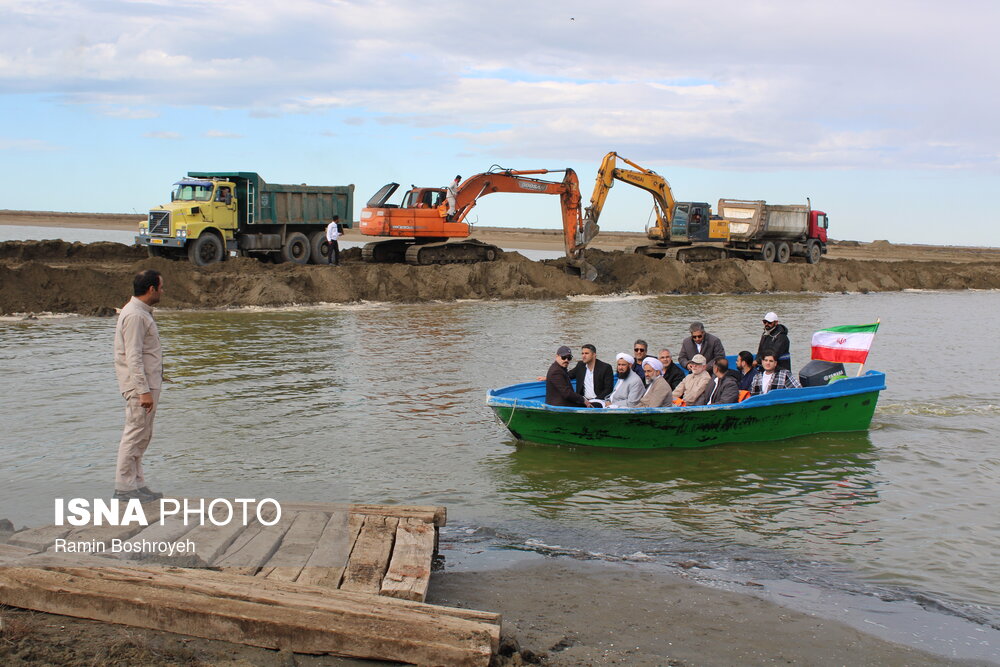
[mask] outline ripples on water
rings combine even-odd
[[[988,350],[998,323],[997,292],[854,295],[691,296],[585,299],[538,303],[482,302],[418,305],[360,305],[298,309],[159,313],[170,375],[146,469],[154,487],[182,493],[274,495],[281,498],[446,504],[453,526],[490,526],[517,541],[531,540],[611,553],[671,554],[690,541],[709,548],[841,564],[866,581],[921,590],[969,603],[999,605],[1000,565],[994,556],[999,535],[998,376],[976,370],[968,350]],[[814,435],[776,443],[735,444],[694,451],[627,452],[541,446],[513,441],[484,405],[485,390],[543,375],[558,344],[594,343],[605,360],[644,337],[652,348],[677,346],[691,320],[702,320],[733,352],[756,348],[761,313],[774,309],[791,330],[795,366],[807,359],[810,331],[830,325],[883,321],[870,362],[889,375],[870,433]],[[0,489],[1,514],[34,525],[51,520],[52,495],[104,496],[109,493],[122,413],[111,364],[112,319],[76,318],[0,322],[0,464],[9,477]],[[953,323],[962,321],[962,340],[954,340]]]

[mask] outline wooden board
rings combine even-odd
[[[378,594],[381,588],[381,583],[389,564],[394,542],[395,534],[399,519],[395,517],[366,515],[361,530],[351,552],[340,587],[345,590]]]
[[[418,505],[407,506],[401,505],[326,503],[305,503],[289,502],[281,504],[283,511],[300,511],[347,512],[357,514],[388,516],[400,518],[412,518],[433,524],[438,527],[446,525],[447,517],[447,510],[444,506]]]
[[[284,581],[295,581],[313,553],[322,534],[329,520],[329,515],[324,512],[298,512],[291,526],[281,541],[280,545],[270,558],[262,571],[263,576]]]
[[[342,514],[334,513],[327,524],[313,552],[296,581],[300,583],[335,588],[339,587],[349,557],[364,521],[364,515],[350,514],[346,523]]]
[[[436,528],[431,524],[412,519],[399,519],[390,564],[381,584],[380,595],[422,602],[426,597],[435,545]]]
[[[123,624],[302,653],[326,653],[421,664],[488,665],[499,638],[499,626],[440,613],[437,607],[393,599],[317,588],[288,594],[261,586],[261,580],[218,572],[178,570],[132,570],[124,568],[40,568],[0,567],[0,603],[23,608]]]

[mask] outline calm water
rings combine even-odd
[[[994,333],[1000,328],[1000,292],[908,293],[868,295],[696,296],[559,301],[542,303],[476,302],[404,306],[368,305],[273,311],[163,312],[157,315],[173,382],[165,390],[146,470],[153,487],[176,493],[275,495],[280,498],[444,504],[454,531],[483,535],[512,544],[539,544],[623,556],[639,552],[662,560],[690,554],[793,571],[810,563],[853,582],[921,593],[997,623],[1000,525],[999,376],[991,359]],[[484,405],[486,389],[543,375],[557,344],[595,343],[603,359],[630,348],[635,337],[676,348],[691,320],[703,320],[732,353],[756,346],[762,312],[775,309],[791,331],[794,366],[807,360],[809,334],[822,326],[883,321],[869,364],[890,374],[870,432],[804,437],[777,443],[721,446],[698,451],[626,452],[537,446],[513,441]],[[123,408],[110,363],[114,319],[68,317],[30,321],[0,321],[0,465],[0,515],[32,526],[51,521],[53,496],[104,496],[110,492]]]

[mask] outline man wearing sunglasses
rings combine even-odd
[[[637,339],[634,344],[634,361],[632,369],[642,382],[644,388],[648,386],[649,382],[646,377],[644,369],[641,361],[647,356],[648,345],[645,340]]]
[[[589,402],[580,394],[574,391],[567,368],[572,358],[571,349],[567,346],[560,346],[556,352],[555,360],[548,370],[545,380],[546,385],[546,404],[565,407],[590,407]]]
[[[724,347],[719,338],[705,331],[704,326],[701,322],[694,322],[689,326],[690,337],[684,339],[682,343],[678,361],[682,368],[689,370],[689,365],[696,354],[701,354],[710,365],[717,358],[726,356]]]

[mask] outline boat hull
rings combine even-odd
[[[870,426],[880,391],[884,386],[884,375],[873,371],[868,376],[841,381],[827,387],[777,391],[734,405],[627,410],[571,408],[557,408],[529,398],[528,385],[514,385],[523,389],[501,398],[503,390],[490,392],[488,404],[511,433],[519,439],[548,444],[639,449],[675,448],[698,448],[722,443],[769,441],[817,433],[867,430]]]

